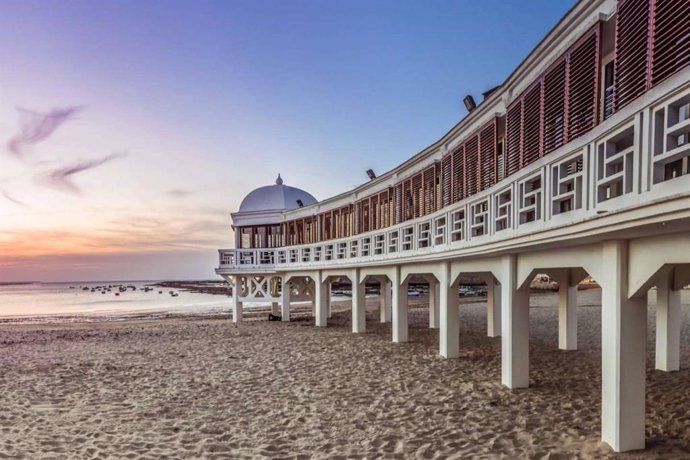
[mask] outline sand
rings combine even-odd
[[[316,328],[305,314],[291,323],[249,321],[235,327],[227,318],[181,318],[83,324],[30,325],[0,325],[0,458],[241,458],[246,457],[385,458],[573,458],[577,457],[690,458],[690,308],[683,305],[682,370],[673,374],[653,370],[654,307],[649,309],[647,396],[647,451],[618,456],[599,440],[600,406],[600,307],[579,307],[579,352],[557,351],[557,311],[549,306],[555,299],[554,295],[535,298],[530,316],[531,388],[514,392],[500,385],[500,338],[485,337],[486,307],[480,302],[461,304],[461,358],[447,361],[438,356],[438,331],[430,330],[423,298],[411,302],[409,344],[391,344],[390,324],[377,323],[378,313],[371,308],[365,335],[351,334],[349,311],[335,313],[327,329]]]

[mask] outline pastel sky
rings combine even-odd
[[[428,1],[372,0],[84,1],[3,0],[0,15],[0,282],[23,280],[213,279],[218,247],[232,247],[230,216],[246,193],[256,187],[272,183],[279,171],[287,184],[303,188],[322,200],[366,181],[365,169],[386,172],[440,137],[466,114],[461,98],[468,93],[480,101],[482,92],[503,81],[572,5],[574,0],[484,0]]]

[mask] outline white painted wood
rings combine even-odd
[[[627,242],[616,240],[603,243],[602,259],[606,267],[599,279],[602,289],[602,439],[619,452],[645,448],[645,375],[647,314],[645,298],[627,299],[628,265]]]
[[[502,296],[502,383],[511,389],[529,387],[529,292],[528,288],[518,289],[517,276],[517,264],[515,255],[507,255],[502,258],[501,292]]]

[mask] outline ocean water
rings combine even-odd
[[[76,320],[89,318],[100,319],[152,314],[212,314],[229,313],[232,308],[232,298],[225,295],[196,293],[175,289],[152,286],[152,291],[144,292],[143,287],[156,282],[113,281],[92,283],[43,283],[0,285],[0,318],[13,321],[22,318],[29,318],[47,320],[58,317],[71,317]],[[135,286],[136,290],[129,289],[125,292],[119,292],[118,288],[111,288],[111,292],[90,292],[92,288],[118,284]],[[177,293],[176,297],[169,295],[171,290]]]

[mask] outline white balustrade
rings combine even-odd
[[[635,113],[631,111],[614,114],[595,129],[593,134],[576,139],[488,189],[427,216],[363,234],[322,243],[275,249],[239,249],[219,251],[220,268],[240,269],[326,266],[332,263],[351,263],[386,258],[405,257],[472,245],[475,238],[491,235],[492,239],[507,239],[530,232],[531,223],[539,223],[546,228],[555,228],[587,216],[598,216],[622,206],[635,206],[663,198],[667,194],[687,193],[690,187],[690,85],[683,90]]]

